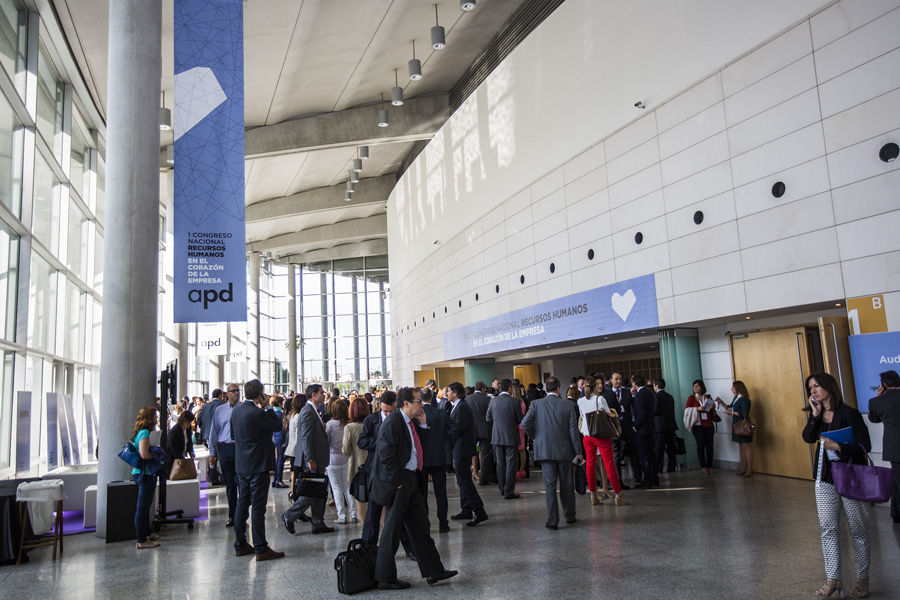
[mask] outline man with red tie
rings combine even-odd
[[[448,571],[444,567],[429,531],[423,471],[424,456],[421,438],[429,433],[418,389],[402,387],[397,394],[397,408],[384,421],[380,427],[376,445],[371,493],[374,500],[386,508],[385,520],[379,542],[375,571],[375,578],[380,589],[402,589],[410,587],[410,583],[398,579],[395,559],[401,527],[406,526],[421,575],[432,585],[456,575],[458,571]]]

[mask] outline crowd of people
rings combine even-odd
[[[565,391],[556,377],[525,387],[516,379],[497,379],[467,388],[457,381],[439,389],[433,379],[424,386],[343,395],[335,388],[329,395],[320,384],[309,384],[304,393],[267,396],[258,379],[214,391],[211,400],[180,401],[170,417],[167,450],[170,461],[194,456],[193,442],[209,447],[211,471],[221,476],[228,505],[227,527],[234,527],[236,556],[253,554],[259,562],[285,556],[267,545],[264,517],[269,488],[288,488],[291,505],[279,518],[285,529],[294,535],[297,521],[308,522],[314,535],[335,532],[324,519],[329,491],[337,514],[334,524],[363,523],[362,539],[378,547],[375,575],[379,588],[400,590],[411,585],[397,578],[395,555],[400,544],[431,586],[458,573],[444,567],[429,531],[428,483],[434,496],[439,534],[448,532],[453,519],[475,528],[489,519],[478,487],[495,485],[503,500],[517,500],[516,482],[531,475],[529,465],[540,468],[546,492],[546,528],[558,530],[560,504],[567,526],[576,523],[575,490],[582,476],[593,506],[611,499],[617,507],[627,505],[623,490],[660,486],[659,473],[675,471],[679,444],[674,398],[665,391],[665,379],[631,375],[629,387],[620,372],[573,378]],[[834,461],[864,464],[872,443],[859,411],[843,403],[839,384],[827,373],[813,373],[806,381],[809,415],[802,439],[816,445],[816,495],[827,581],[816,593],[825,597],[841,591],[838,521],[843,510],[853,539],[857,578],[851,597],[868,595],[869,536],[869,504],[837,495],[830,466]],[[730,404],[708,394],[703,380],[696,380],[686,401],[682,423],[694,436],[702,472],[713,475],[713,434],[721,412],[732,417],[732,440],[739,445],[741,477],[753,476],[753,427],[738,428],[742,421],[750,422],[750,397],[744,382],[734,380]],[[885,423],[885,460],[894,461],[894,493],[891,516],[900,523],[897,510],[900,377],[890,370],[882,374],[879,395],[870,405],[870,420]],[[139,489],[135,519],[138,549],[159,546],[158,536],[148,531],[149,510],[157,480],[148,467],[131,470]],[[149,406],[139,412],[131,437],[142,459],[155,460],[148,436],[158,423],[156,406]],[[446,481],[448,473],[454,474],[460,495],[458,512],[450,515]],[[855,443],[839,444],[821,434],[849,426]],[[284,462],[290,465],[290,484],[284,482]],[[247,534],[247,520],[251,521],[252,547]]]

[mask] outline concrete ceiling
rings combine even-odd
[[[333,196],[343,189],[358,143],[370,143],[370,159],[365,161],[361,179],[396,176],[405,160],[449,117],[445,95],[524,0],[482,0],[473,12],[461,12],[458,0],[250,0],[245,3],[245,123],[247,130],[246,205],[281,200],[278,219],[247,220],[247,236],[251,249],[264,249],[277,257],[328,256],[327,249],[342,247],[341,256],[355,249],[381,247],[358,243],[387,237],[379,227],[363,233],[358,228],[370,224],[373,217],[385,214],[385,185],[372,185],[370,195],[358,192],[347,206],[308,205],[306,191],[328,189]],[[109,0],[51,0],[99,112],[105,115]],[[167,107],[173,105],[173,0],[163,0],[162,85]],[[381,92],[389,96],[393,81],[395,68],[408,103],[402,107],[390,107],[392,127],[381,130],[372,126]],[[435,23],[435,3],[440,23],[446,29],[447,47],[437,52],[430,48],[430,29]],[[416,57],[422,61],[424,78],[414,83],[407,78],[407,62],[412,56],[412,40],[416,40]],[[161,135],[161,146],[172,144],[171,132]],[[319,140],[310,140],[309,131],[324,131]],[[308,231],[312,235],[289,238],[286,234]]]

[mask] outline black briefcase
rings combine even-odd
[[[337,586],[340,593],[351,595],[377,586],[374,576],[377,553],[377,546],[368,545],[361,539],[356,539],[349,542],[347,550],[339,553],[335,559],[334,565],[337,575]]]
[[[316,477],[311,474],[305,474],[299,480],[297,487],[297,497],[305,497],[326,499],[328,495],[328,480],[324,477]]]

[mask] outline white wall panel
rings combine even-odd
[[[647,248],[622,256],[617,256],[615,260],[615,267],[617,276],[620,280],[627,279],[670,268],[668,248],[665,244],[660,244],[655,246]]]
[[[900,169],[880,175],[852,184],[832,190],[832,197],[836,223],[843,223],[876,215],[896,210],[900,207]]]
[[[589,196],[606,187],[607,183],[607,176],[605,167],[602,166],[585,174],[579,178],[567,184],[564,189],[566,203],[570,205],[575,203]]]
[[[539,223],[549,216],[558,213],[565,213],[566,202],[564,190],[562,188],[538,199],[534,199],[531,208],[532,217],[535,223]]]
[[[824,120],[823,124],[825,141],[828,152],[833,152],[878,135],[887,130],[900,128],[900,88],[899,88],[846,110]]]
[[[810,22],[813,42],[816,49],[830,43],[854,30],[900,6],[900,0],[866,0],[862,2],[841,2],[833,5],[811,17]]]
[[[900,291],[900,251],[894,251],[853,260],[846,260],[841,264],[846,296],[851,297],[878,294],[888,291]],[[896,302],[888,304],[886,297],[885,302],[889,314],[891,306],[897,306]],[[889,325],[889,330],[894,331],[900,329],[897,325]]]
[[[882,17],[868,23],[825,46],[816,50],[815,55],[818,79],[821,84],[866,62],[897,48],[897,33],[900,29],[900,10],[895,9]]]
[[[828,117],[864,102],[874,97],[900,87],[900,49],[896,49],[888,53],[863,64],[848,72],[820,85],[819,92],[822,113],[823,117]]]
[[[638,225],[656,217],[664,215],[665,211],[661,189],[647,195],[629,202],[610,211],[610,215],[611,227],[615,230],[619,230]]]
[[[804,57],[740,91],[728,97],[724,102],[727,124],[731,126],[744,121],[816,86],[815,69],[812,54]]]
[[[675,211],[671,211],[666,214],[668,235],[670,240],[711,228],[736,218],[733,193],[729,191],[723,194],[702,200],[693,205]],[[703,212],[703,220],[701,224],[696,224],[693,219],[694,215],[698,211]]]
[[[841,260],[850,260],[866,256],[900,250],[900,209],[891,212],[838,225],[837,232]]]
[[[722,132],[704,140],[682,151],[667,158],[661,162],[663,184],[667,186],[679,180],[727,160],[729,156],[728,143],[726,132]]]
[[[661,216],[634,227],[618,230],[613,224],[613,243],[615,255],[618,257],[666,242],[667,236],[665,225],[665,217]],[[635,233],[641,232],[643,236],[643,240],[641,244],[635,243]]]
[[[655,113],[648,113],[643,116],[631,124],[625,127],[605,140],[606,158],[608,162],[639,146],[649,140],[656,137],[657,131],[655,117]]]
[[[642,144],[620,156],[612,159],[608,161],[606,166],[608,182],[611,184],[620,181],[633,174],[638,172],[659,161],[659,154],[658,143],[655,137],[654,138]],[[609,152],[609,144],[607,144],[607,152]]]
[[[672,284],[674,295],[677,296],[711,288],[716,288],[743,281],[744,277],[741,261],[741,256],[739,252],[734,252],[729,254],[719,255],[712,258],[691,263],[671,269]]]
[[[726,129],[725,114],[725,107],[723,103],[719,102],[662,133],[659,136],[660,157],[665,158],[702,141]]]
[[[566,183],[571,182],[606,163],[605,152],[605,144],[600,142],[587,150],[577,155],[564,165],[564,179]]]
[[[833,228],[830,227],[741,250],[742,262],[744,266],[744,276],[748,280],[834,263],[840,260],[836,235]]]
[[[573,248],[590,240],[597,240],[610,235],[611,231],[610,212],[604,212],[586,220],[573,220],[569,217],[569,223],[574,223],[569,225],[568,238],[569,247]]]
[[[608,223],[609,209],[608,194],[606,190],[602,190],[566,208],[566,219],[570,228],[574,229],[589,221],[593,221],[597,217],[604,216]],[[599,233],[596,235],[604,235]]]
[[[829,154],[827,158],[830,182],[833,188],[841,187],[864,179],[893,171],[900,168],[900,159],[886,164],[878,158],[879,151],[883,144],[890,142],[900,143],[900,128]]]
[[[675,317],[677,322],[686,322],[697,321],[716,317],[740,314],[746,312],[746,301],[743,283],[736,283],[730,285],[674,296]]]
[[[656,110],[658,131],[662,132],[667,130],[696,114],[723,100],[721,77],[721,72],[716,72],[715,74],[707,78],[662,106]]]
[[[742,58],[723,70],[722,76],[724,95],[729,96],[759,81],[776,71],[794,62],[812,51],[808,22],[803,22]]]
[[[531,187],[531,193],[532,201],[536,201],[553,192],[563,187],[565,183],[564,178],[564,172],[561,166],[536,181]]]
[[[824,154],[824,144],[821,125],[817,123],[766,144],[732,159],[732,176],[736,187],[811,160]]]
[[[764,211],[739,219],[738,224],[742,248],[746,248],[768,243],[800,234],[834,225],[833,213],[828,192]]]
[[[677,266],[704,259],[723,253],[734,252],[740,247],[736,221],[730,221],[723,224],[669,241],[669,249],[672,265]]]
[[[730,162],[726,160],[683,179],[665,186],[663,192],[667,211],[677,210],[690,205],[697,201],[717,195],[733,188]]]
[[[629,202],[661,188],[661,172],[658,164],[654,164],[641,171],[614,184],[607,188],[611,207],[618,207]]]
[[[820,121],[817,90],[810,89],[772,108],[733,126],[728,129],[729,146],[733,155],[741,154],[809,125]]]
[[[745,282],[747,310],[751,312],[772,309],[785,306],[798,306],[843,298],[844,296],[840,265],[835,263],[829,265],[761,278]]]
[[[824,156],[739,187],[735,188],[734,195],[737,215],[741,217],[782,205],[800,199],[821,193],[828,189],[828,177],[827,162]],[[779,181],[785,183],[785,193],[781,198],[777,198],[772,195],[772,186]]]

